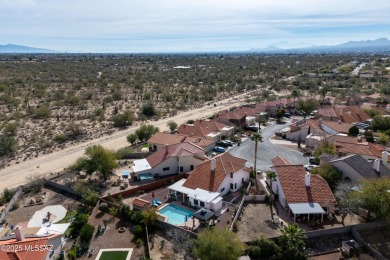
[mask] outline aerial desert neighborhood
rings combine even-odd
[[[67,260],[85,259],[108,260],[210,260],[305,259],[322,260],[345,259],[390,259],[390,39],[390,2],[361,0],[340,2],[329,0],[325,6],[322,1],[204,1],[90,1],[0,0],[0,78],[0,260]]]

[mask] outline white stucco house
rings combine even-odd
[[[198,165],[204,162],[205,158],[206,158],[204,149],[192,143],[186,142],[176,144],[168,145],[152,154],[145,159],[135,160],[130,163],[130,174],[132,178],[140,179],[140,175],[143,176],[148,175],[152,177],[156,177],[169,175],[179,173],[185,173],[193,170]]]
[[[241,159],[233,156],[229,153],[224,153],[197,166],[189,176],[187,179],[183,179],[170,186],[169,187],[170,193],[178,193],[183,194],[183,201],[196,208],[204,208],[216,212],[220,211],[222,207],[222,197],[228,193],[237,191],[242,187],[244,183],[249,181],[249,169],[245,167],[246,160]]]

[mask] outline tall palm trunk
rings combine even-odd
[[[254,166],[255,179],[255,183],[256,191],[260,190],[258,189],[257,174],[257,162],[256,164],[257,158],[258,142],[257,140],[255,143],[255,151]]]

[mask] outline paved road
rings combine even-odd
[[[262,130],[263,143],[258,143],[257,166],[257,170],[266,171],[272,166],[271,159],[279,155],[289,160],[293,164],[307,164],[308,160],[301,153],[291,149],[274,145],[269,139],[274,135],[276,131],[282,130],[291,124],[291,121],[289,121],[285,124],[275,124],[267,127]],[[239,146],[236,146],[229,150],[231,154],[247,160],[247,165],[252,167],[254,164],[254,152],[255,143],[249,139],[245,141]]]

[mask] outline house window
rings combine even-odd
[[[183,167],[180,167],[180,172],[183,172]]]
[[[230,189],[233,190],[233,186],[234,187],[232,182],[230,185]]]
[[[237,189],[237,183],[235,183],[235,189]]]
[[[194,199],[194,205],[198,205],[198,200]]]
[[[163,171],[169,171],[170,169],[170,167],[167,167],[163,168]]]
[[[230,176],[232,179],[233,177],[233,173],[231,171]]]
[[[195,168],[194,167],[193,165],[190,165],[190,169],[191,171]]]
[[[221,191],[221,193],[225,191],[225,188],[222,188]]]
[[[200,201],[200,206],[203,207],[205,206],[204,202]]]

